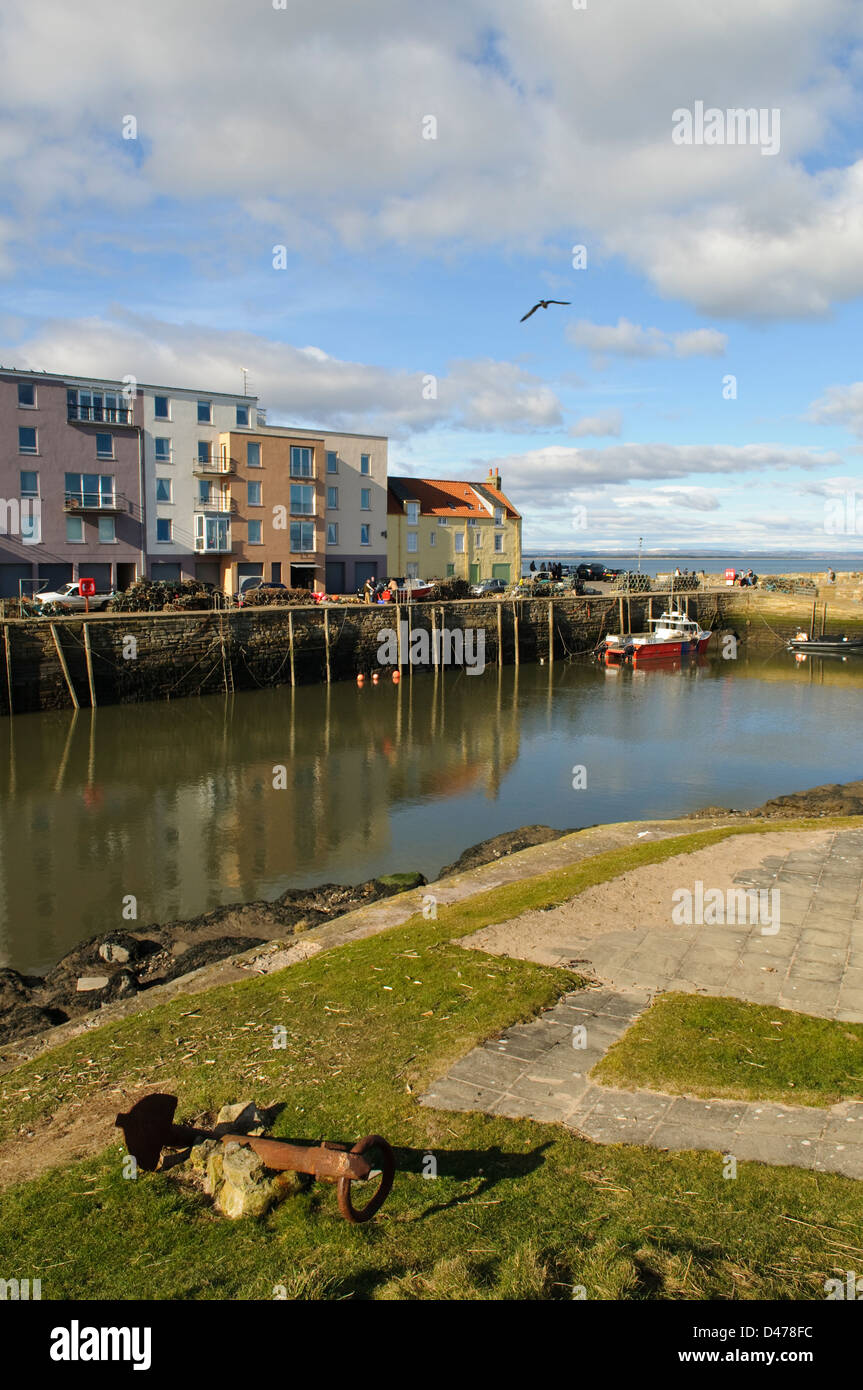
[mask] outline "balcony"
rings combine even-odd
[[[229,497],[220,497],[213,499],[203,500],[199,498],[194,502],[194,509],[196,513],[228,515],[237,513],[237,502]]]
[[[67,421],[72,422],[97,423],[132,427],[134,423],[132,409],[100,405],[96,406],[92,405],[88,406],[67,403]]]
[[[192,470],[194,475],[203,477],[232,475],[236,473],[236,460],[224,454],[218,453],[207,459],[200,458],[196,456],[193,461]]]
[[[196,554],[213,555],[221,555],[231,553],[233,546],[230,535],[226,537],[210,540],[198,536],[195,540],[195,550]]]
[[[69,513],[97,513],[101,515],[116,515],[129,513],[133,510],[128,498],[122,493],[109,495],[92,492],[71,493],[67,491],[64,495],[64,512]]]

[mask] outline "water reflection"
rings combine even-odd
[[[811,657],[802,665],[784,653],[726,663],[719,658],[659,669],[604,668],[589,662],[487,669],[480,678],[453,671],[406,676],[400,684],[291,687],[174,703],[14,717],[0,731],[0,962],[28,970],[43,970],[79,939],[122,924],[123,898],[135,894],[139,924],[195,915],[222,902],[273,896],[289,885],[357,881],[383,871],[419,868],[430,876],[472,842],[534,820],[563,827],[683,812],[703,804],[750,806],[784,792],[860,774],[847,760],[863,682],[863,661],[844,663]],[[587,767],[587,790],[572,790],[573,765]],[[284,789],[273,787],[284,766]]]

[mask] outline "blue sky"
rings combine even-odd
[[[857,492],[863,439],[860,296],[863,291],[863,162],[860,151],[861,7],[846,0],[778,0],[698,8],[670,0],[590,0],[580,12],[560,0],[462,0],[430,7],[412,0],[295,0],[283,11],[274,0],[155,0],[132,20],[106,0],[88,0],[77,13],[58,0],[8,0],[0,20],[0,362],[235,391],[245,365],[271,420],[389,434],[391,472],[482,478],[493,463],[524,516],[527,546],[651,548],[863,549],[860,531],[836,529],[837,501]],[[672,112],[695,105],[780,112],[780,152],[765,156],[756,143],[681,147],[671,142]],[[540,296],[573,303],[518,320]],[[573,246],[587,247],[587,268],[572,267]],[[285,246],[285,269],[273,268],[275,246]],[[727,377],[736,377],[736,399],[722,396]],[[136,138],[121,138],[131,114]]]

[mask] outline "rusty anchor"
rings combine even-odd
[[[251,1147],[268,1168],[278,1171],[290,1170],[310,1175],[317,1179],[336,1183],[339,1211],[349,1223],[358,1224],[369,1220],[377,1213],[391,1190],[395,1171],[395,1159],[391,1146],[382,1136],[371,1134],[360,1140],[350,1150],[346,1144],[325,1141],[317,1145],[305,1145],[235,1133],[222,1134],[172,1122],[179,1099],[169,1094],[153,1093],[142,1098],[129,1111],[116,1117],[115,1126],[123,1131],[128,1152],[145,1171],[156,1171],[164,1147],[185,1148],[199,1139],[220,1139],[224,1143],[235,1143]],[[381,1173],[378,1187],[367,1203],[358,1209],[354,1206],[351,1193],[352,1182],[368,1180],[377,1170]],[[375,1166],[366,1155],[376,1153],[377,1161]]]

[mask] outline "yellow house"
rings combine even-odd
[[[502,492],[500,473],[490,471],[484,483],[442,480],[390,477],[388,481],[387,560],[389,575],[429,579],[462,578],[473,584],[491,578],[517,583],[521,573],[521,516]]]

